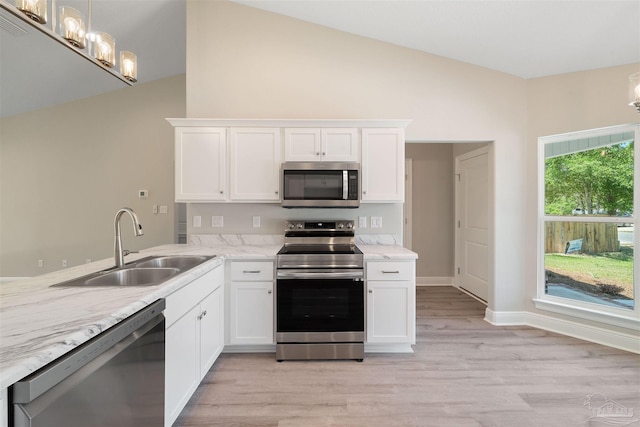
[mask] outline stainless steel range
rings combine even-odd
[[[354,359],[362,362],[364,356],[365,300],[363,274],[363,254],[355,245],[355,226],[353,220],[333,221],[285,221],[285,244],[277,255],[276,314],[276,360],[339,359]]]

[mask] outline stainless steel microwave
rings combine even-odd
[[[358,208],[360,203],[360,167],[358,163],[340,162],[286,162],[281,165],[281,193],[282,206],[288,208]]]

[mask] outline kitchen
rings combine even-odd
[[[113,212],[126,204],[145,214],[145,237],[131,241],[128,249],[141,249],[173,241],[174,213],[150,215],[152,204],[172,206],[173,194],[173,131],[165,117],[280,117],[284,118],[387,117],[412,118],[406,139],[436,141],[493,141],[495,164],[495,221],[506,228],[496,231],[494,260],[492,264],[495,286],[490,306],[496,312],[534,310],[528,301],[535,295],[534,271],[523,258],[535,258],[535,248],[524,244],[522,252],[512,251],[512,230],[522,230],[522,241],[534,241],[535,227],[527,218],[527,206],[532,205],[534,179],[522,173],[533,168],[535,138],[540,135],[638,121],[634,112],[617,101],[624,91],[601,94],[598,86],[613,87],[637,69],[632,65],[525,81],[510,75],[311,25],[230,3],[190,4],[187,31],[208,28],[200,37],[188,37],[187,74],[25,115],[2,121],[2,268],[9,276],[22,275],[9,270],[19,264],[28,276],[38,274],[36,260],[43,258],[57,270],[63,261],[53,254],[69,253],[70,266],[110,256]],[[243,207],[224,206],[225,233],[238,233],[249,228],[256,211],[263,219],[262,231],[269,234],[281,224],[280,210],[266,206],[245,215]],[[383,216],[383,232],[394,234],[402,217],[396,209],[379,214],[372,208],[361,216]],[[309,49],[298,44],[300,31],[324,49],[313,50],[313,65],[296,64],[295,58],[309,58]],[[267,52],[274,59],[267,74],[253,66],[251,58],[264,58]],[[194,54],[223,41],[224,47],[214,59]],[[64,243],[47,253],[34,250],[41,239]],[[201,206],[203,219],[220,214],[215,207]],[[104,115],[111,118],[110,132],[98,132]],[[149,189],[149,199],[138,199],[137,189]],[[272,27],[291,35],[285,41],[277,37]],[[78,137],[71,139],[60,129],[72,129]],[[79,196],[93,194],[89,208]],[[558,85],[568,89],[559,100]],[[529,110],[520,107],[525,99],[529,99]],[[89,239],[92,245],[77,251]],[[307,89],[311,78],[316,90]],[[12,191],[11,181],[21,184]],[[113,159],[109,165],[97,159]],[[580,93],[580,103],[571,93]],[[51,142],[34,145],[34,140]],[[243,42],[249,35],[254,43]],[[131,191],[126,201],[121,197]]]

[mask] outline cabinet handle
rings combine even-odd
[[[272,295],[272,291],[270,288],[268,291],[269,296],[271,293]]]
[[[275,194],[278,194],[279,192],[280,191],[275,191]]]
[[[260,270],[243,270],[243,274],[258,274],[262,271]]]
[[[385,274],[398,274],[401,273],[397,270],[393,271],[384,271],[383,269],[382,273]]]
[[[361,192],[366,195],[368,193],[366,192],[368,191],[364,190]]]
[[[322,152],[322,156],[325,156],[326,154],[326,152]]]
[[[373,290],[371,289],[370,288],[368,292],[371,294],[373,293]]]
[[[320,152],[316,152],[316,156],[320,156]]]
[[[220,194],[224,194],[223,190],[220,190]]]
[[[207,311],[205,310],[202,314],[203,317],[207,315]]]

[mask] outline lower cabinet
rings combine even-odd
[[[224,268],[220,266],[165,298],[168,306],[165,310],[166,323],[165,386],[165,426],[171,426],[221,352],[224,346]]]
[[[274,344],[274,297],[273,293],[274,273],[274,265],[272,261],[241,262],[230,261],[229,305],[229,331],[227,343],[233,345],[253,345]]]
[[[366,267],[367,287],[366,295],[367,301],[367,343],[402,344],[415,344],[416,305],[415,288],[415,261],[409,261],[377,262],[368,262]]]

